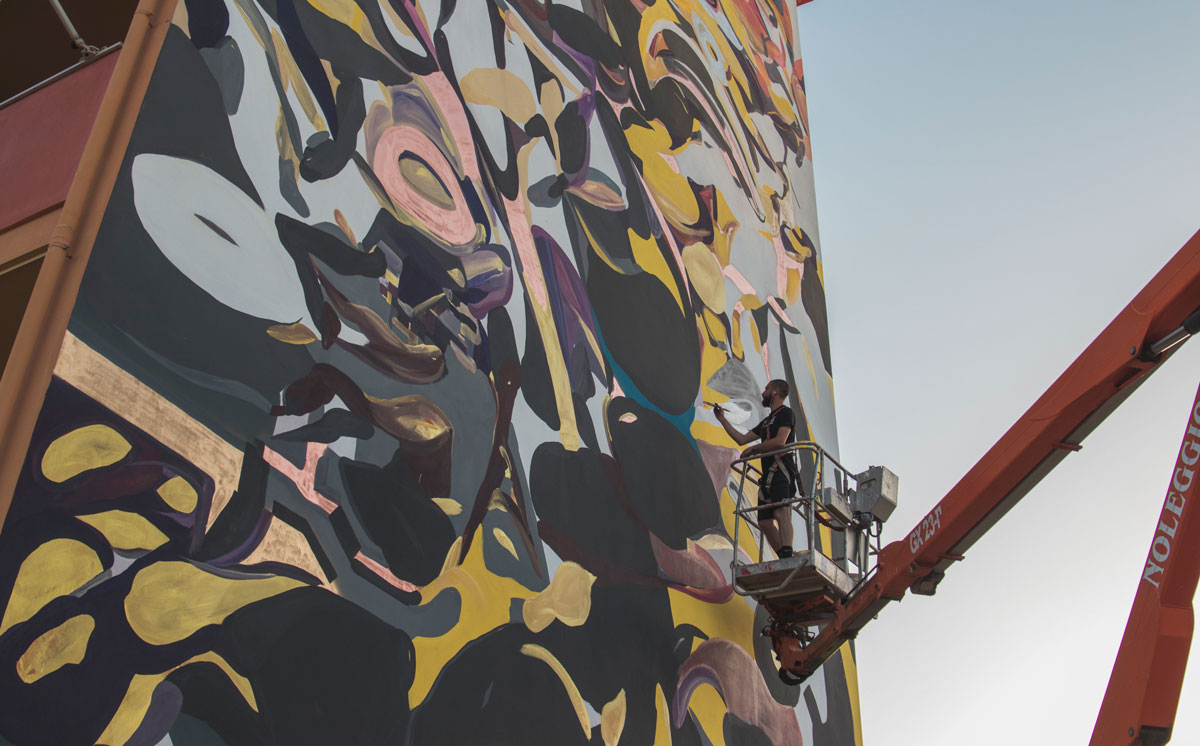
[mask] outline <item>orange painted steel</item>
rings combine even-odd
[[[1103,703],[1090,742],[1091,746],[1155,746],[1169,741],[1180,696],[1194,625],[1193,601],[1200,578],[1200,524],[1194,504],[1200,493],[1200,394],[1198,390],[1165,499]]]
[[[961,559],[968,548],[1068,454],[1078,449],[1079,443],[1174,351],[1151,358],[1146,352],[1149,345],[1175,331],[1200,304],[1200,233],[1194,235],[1032,406],[904,539],[892,542],[881,550],[876,573],[837,609],[833,619],[806,646],[793,637],[778,636],[773,642],[782,666],[795,676],[807,677],[891,601],[901,599],[908,590],[931,595],[948,566]],[[1182,625],[1173,611],[1160,617],[1163,624],[1173,629]],[[1190,625],[1190,599],[1187,620]]]
[[[0,528],[7,513],[33,430],[47,390],[92,247],[111,194],[141,104],[178,0],[142,0],[137,8],[73,180],[49,242],[46,256],[0,383],[0,441],[9,446],[0,449]]]

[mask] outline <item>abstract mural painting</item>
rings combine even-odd
[[[800,433],[836,451],[836,429],[803,78],[791,4],[778,0],[440,0],[179,0],[124,158],[0,542],[0,737],[14,744],[657,744],[852,744],[860,741],[853,655],[847,648],[802,688],[779,682],[760,610],[731,590],[728,567],[734,552],[758,555],[751,539],[734,548],[728,463],[738,452],[702,402],[723,401],[743,429],[763,415],[757,394],[769,378],[788,378]]]

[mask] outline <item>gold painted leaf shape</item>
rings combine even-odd
[[[103,566],[96,552],[81,542],[71,539],[53,539],[31,551],[20,566],[0,626],[0,635],[14,625],[27,620],[53,599],[72,593],[103,572]]]
[[[175,476],[163,483],[155,492],[174,510],[181,513],[191,513],[196,507],[198,500],[198,494],[194,487],[183,477]]]
[[[164,645],[186,639],[204,626],[222,623],[228,615],[248,605],[304,585],[298,580],[280,577],[229,578],[215,575],[187,562],[173,561],[153,564],[139,571],[124,602],[125,615],[133,631],[143,640],[154,645]]]
[[[726,295],[725,280],[721,267],[713,253],[703,243],[693,243],[683,248],[682,257],[689,279],[704,305],[719,314],[724,312],[727,300]]]
[[[111,427],[101,424],[92,424],[77,429],[63,435],[52,442],[43,455],[41,465],[43,474],[53,482],[62,483],[86,471],[109,466],[118,462],[130,452],[132,447],[127,440]]]
[[[545,629],[556,619],[568,626],[582,626],[590,613],[591,600],[590,593],[596,577],[575,562],[564,562],[558,569],[550,584],[541,592],[524,603],[522,610],[523,621],[532,632],[538,633]]]
[[[429,449],[436,448],[452,436],[452,427],[447,417],[433,401],[421,395],[409,395],[392,399],[379,399],[367,395],[376,423],[387,432],[411,445]]]
[[[302,322],[298,322],[291,324],[277,324],[267,328],[267,334],[279,341],[289,344],[304,345],[319,340],[318,336]]]
[[[621,689],[615,698],[603,707],[601,715],[601,734],[605,746],[617,746],[625,724],[627,708],[625,689]]]
[[[440,509],[448,516],[455,516],[461,514],[463,509],[461,504],[456,500],[449,498],[431,498],[435,504]]]
[[[93,514],[77,516],[79,520],[91,526],[100,532],[113,548],[120,550],[155,549],[168,541],[168,537],[142,516],[125,511],[114,510]]]
[[[504,531],[497,527],[493,527],[492,531],[493,536],[500,545],[512,555],[514,559],[520,559],[512,541]]]
[[[78,615],[67,620],[36,638],[17,661],[16,668],[19,677],[27,684],[31,684],[45,676],[69,664],[78,664],[83,660],[91,634],[95,627],[95,620],[89,615]]]

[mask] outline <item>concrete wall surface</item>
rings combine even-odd
[[[724,402],[742,429],[765,415],[758,396],[768,378],[788,378],[800,433],[836,452],[837,441],[804,91],[792,6],[780,0],[424,0],[179,0],[94,247],[0,542],[0,740],[23,744],[624,744],[824,746],[860,743],[855,663],[848,648],[801,688],[779,682],[760,610],[731,590],[728,567],[735,550],[758,555],[750,538],[734,549],[728,464],[738,451],[701,402]]]

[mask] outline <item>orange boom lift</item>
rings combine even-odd
[[[809,525],[809,548],[795,559],[733,564],[735,589],[765,605],[773,620],[763,632],[771,636],[784,680],[795,684],[807,677],[886,606],[909,592],[932,596],[946,572],[995,523],[1072,451],[1191,335],[1200,330],[1200,233],[1194,235],[1031,407],[905,538],[869,552],[840,549],[878,538],[879,525],[891,511],[876,508],[879,467],[849,478],[858,482],[857,495],[840,472],[832,480],[809,462],[811,497],[799,496],[791,505]],[[1200,574],[1200,519],[1196,518],[1200,476],[1200,393],[1186,425],[1188,426],[1091,743],[1095,746],[1164,744],[1170,739],[1193,629],[1192,601]],[[816,524],[845,534],[835,549],[818,545]],[[738,520],[749,520],[740,484]],[[740,459],[733,468],[744,476],[748,466]],[[865,505],[857,496],[874,492]],[[814,446],[800,443],[789,450]]]

